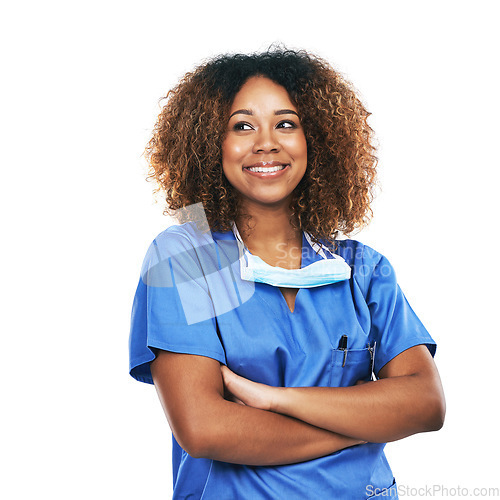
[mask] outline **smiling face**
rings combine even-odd
[[[305,173],[307,165],[307,143],[296,108],[292,103],[286,89],[265,77],[255,76],[248,79],[236,95],[231,108],[227,131],[222,146],[223,171],[227,179],[243,198],[243,204],[247,210],[253,207],[282,207],[286,208],[291,194]]]

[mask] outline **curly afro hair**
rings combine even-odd
[[[252,76],[264,76],[285,88],[298,111],[306,138],[308,155],[306,173],[293,192],[290,206],[292,226],[309,232],[313,240],[334,246],[340,230],[346,235],[366,225],[373,214],[370,206],[374,193],[377,161],[372,129],[366,121],[369,115],[352,86],[324,60],[303,50],[295,51],[282,48],[270,48],[266,52],[250,54],[227,54],[214,57],[186,74],[174,88],[167,93],[164,104],[156,122],[153,135],[146,148],[149,170],[147,179],[156,181],[157,187],[154,192],[164,191],[166,203],[165,215],[197,203],[202,203],[210,229],[217,231],[229,231],[231,221],[246,216],[241,211],[238,194],[225,177],[222,166],[222,146],[233,99],[245,82]]]

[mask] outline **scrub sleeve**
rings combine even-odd
[[[376,342],[374,365],[374,373],[377,377],[381,368],[399,354],[411,347],[418,345],[425,344],[429,350],[431,355],[435,356],[436,344],[420,320],[411,307],[397,281],[395,270],[387,258],[367,245],[362,245],[362,260],[360,269],[355,273],[355,277],[364,293],[366,303],[369,309],[371,322],[370,338]]]
[[[213,305],[210,296],[206,280],[200,264],[197,249],[189,239],[174,228],[159,234],[151,244],[145,256],[132,307],[131,326],[129,341],[129,373],[138,381],[153,384],[149,364],[156,357],[152,348],[175,352],[207,356],[225,364],[224,351],[218,336]]]

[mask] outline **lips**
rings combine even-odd
[[[277,161],[270,161],[268,162],[264,161],[262,162],[258,162],[252,165],[246,166],[242,168],[250,172],[259,173],[269,173],[278,172],[284,169],[291,164]]]

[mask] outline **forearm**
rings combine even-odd
[[[443,413],[442,400],[435,392],[427,390],[426,380],[418,374],[398,377],[388,378],[351,387],[320,387],[276,388],[271,410],[281,414],[285,414],[324,429],[370,442],[386,442],[400,439],[415,433],[439,429],[442,424]]]
[[[204,436],[201,445],[196,453],[196,457],[214,459],[220,461],[240,464],[269,466],[295,463],[309,460],[324,456],[349,446],[359,444],[360,440],[349,438],[314,426],[291,417],[234,403],[224,399],[204,425],[205,429],[199,429],[198,436]]]

